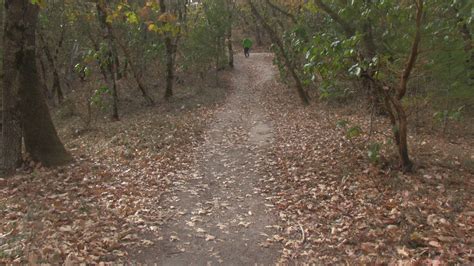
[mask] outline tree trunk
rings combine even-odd
[[[72,90],[72,86],[74,69],[75,64],[74,63],[77,57],[77,55],[79,51],[79,45],[77,41],[75,41],[71,48],[70,54],[68,68],[67,66],[65,77],[65,82],[70,92]]]
[[[257,46],[262,46],[263,44],[262,38],[262,34],[259,26],[257,22],[255,25],[255,29],[256,33],[255,31],[256,42]]]
[[[229,29],[227,36],[228,55],[229,59],[228,57],[229,62],[228,63],[231,68],[234,68],[234,56],[232,40],[232,29]]]
[[[169,99],[173,96],[174,70],[174,51],[175,51],[173,43],[171,38],[169,35],[169,33],[165,33],[166,36],[164,37],[166,57],[166,80],[165,99]],[[167,11],[165,1],[160,1],[159,6],[160,4],[160,13],[164,15]],[[169,22],[163,22],[165,24]]]
[[[60,78],[56,62],[57,62],[57,56],[52,54],[44,37],[41,33],[39,35],[43,49],[45,55],[49,64],[49,66],[53,75],[52,99],[54,99],[56,95],[58,99],[58,103],[61,103],[64,99],[60,82]]]
[[[173,95],[174,75],[174,69],[173,50],[174,50],[172,42],[171,37],[165,37],[166,60],[166,82],[165,99],[170,99]]]
[[[402,104],[402,100],[406,93],[409,79],[417,60],[419,47],[421,40],[422,21],[424,10],[424,0],[417,0],[415,3],[417,8],[416,17],[416,30],[411,49],[407,62],[400,78],[400,82],[398,87],[393,94],[383,90],[383,86],[379,86],[379,90],[384,91],[386,97],[386,101],[387,109],[391,109],[391,122],[394,127],[394,136],[398,149],[400,164],[402,171],[407,172],[412,172],[413,164],[409,157],[407,137],[408,133],[407,124],[407,116]]]
[[[60,79],[58,61],[59,54],[64,42],[65,35],[66,29],[64,25],[61,28],[61,32],[59,41],[54,52],[53,59],[54,66],[53,70],[54,70],[53,76],[54,74],[54,79],[53,88],[55,88],[57,93],[58,99],[58,103],[61,103],[64,99],[64,97]],[[47,44],[48,43],[44,42],[46,46]]]
[[[4,175],[5,174],[5,170],[3,166],[4,165],[4,161],[3,156],[4,156],[3,147],[3,136],[2,131],[3,133],[3,129],[2,125],[3,121],[1,122],[0,123],[0,177]],[[4,108],[0,109],[0,116],[3,117],[3,109]]]
[[[120,71],[123,78],[127,78],[128,77],[128,73],[129,63],[131,61],[126,58],[124,61],[123,67],[121,71]]]
[[[5,14],[3,54],[4,54],[3,63],[4,72],[3,79],[3,89],[2,93],[3,109],[2,127],[3,143],[3,167],[7,173],[11,172],[21,164],[21,148],[22,140],[21,117],[19,86],[18,78],[20,74],[20,68],[23,63],[24,49],[26,45],[25,34],[27,30],[25,26],[30,15],[34,12],[29,4],[27,0],[5,0]]]
[[[119,58],[117,49],[115,45],[113,45],[112,48],[112,54],[114,55],[115,69],[115,75],[117,80],[121,80],[123,76],[120,65],[121,65],[120,60]]]
[[[107,64],[108,73],[110,76],[109,83],[109,89],[111,89],[112,95],[112,114],[111,118],[115,121],[119,120],[118,108],[118,104],[117,79],[117,55],[113,53],[116,52],[111,26],[109,22],[107,22],[107,0],[99,0],[96,5],[98,13],[99,20],[103,33],[103,37],[107,42],[108,46],[107,57],[108,57]]]
[[[407,117],[402,105],[400,101],[397,101],[395,107],[398,112],[398,136],[399,138],[398,149],[400,160],[400,164],[403,172],[409,172],[412,170],[413,164],[409,157],[408,150],[408,146],[407,137],[408,133],[407,124]]]
[[[407,90],[408,81],[417,60],[419,47],[421,40],[422,22],[424,10],[424,0],[418,0],[415,2],[417,7],[416,18],[416,30],[414,38],[409,57],[400,79],[400,83],[398,88],[397,93],[392,102],[397,112],[399,140],[398,146],[401,166],[404,172],[408,172],[412,171],[413,165],[408,154],[408,148],[407,137],[408,133],[407,126],[407,117],[401,101],[405,95]]]
[[[11,171],[18,164],[21,154],[21,133],[20,118],[22,126],[26,152],[30,154],[32,159],[40,162],[46,166],[53,166],[65,164],[71,161],[72,157],[67,153],[58,136],[51,119],[50,114],[40,87],[36,64],[36,26],[38,14],[38,6],[31,4],[29,0],[5,0],[5,7],[7,16],[5,30],[5,73],[8,73],[4,88],[4,103],[5,109],[3,130],[5,145],[4,152],[5,167]]]
[[[220,54],[220,42],[219,37],[216,38],[215,47],[216,54],[215,69],[215,78],[216,86],[219,86],[219,72]]]
[[[226,6],[230,21],[229,26],[227,30],[227,39],[228,59],[228,63],[231,68],[234,68],[234,55],[232,39],[232,33],[233,15],[232,17],[233,8],[231,7],[232,3],[231,1],[227,0],[226,2]]]
[[[117,68],[115,64],[113,63],[111,71],[112,81],[112,98],[113,102],[112,107],[112,119],[113,121],[117,121],[119,120],[118,107],[118,100],[117,81]]]
[[[39,61],[41,72],[42,81],[43,93],[46,98],[50,100],[52,99],[52,96],[48,88],[47,83],[47,78],[46,67],[43,59],[41,55],[38,55],[38,56],[37,60]]]

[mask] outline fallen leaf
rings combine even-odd
[[[207,234],[205,240],[208,241],[212,241],[216,239],[216,237],[208,234],[208,236]]]

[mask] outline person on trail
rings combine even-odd
[[[250,54],[250,52],[249,54],[250,48],[251,48],[253,43],[252,42],[249,38],[245,38],[242,43],[243,44],[244,52],[245,57],[248,58]]]

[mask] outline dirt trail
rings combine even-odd
[[[192,167],[192,172],[182,176],[172,194],[165,196],[164,204],[170,213],[170,217],[164,225],[161,233],[162,237],[154,251],[142,254],[141,262],[163,265],[204,265],[208,264],[243,265],[274,265],[279,256],[278,247],[266,245],[265,240],[274,233],[276,220],[260,192],[257,184],[263,175],[260,169],[269,147],[273,140],[272,127],[259,103],[264,100],[260,88],[274,77],[274,70],[271,63],[271,54],[253,54],[248,59],[238,55],[236,59],[236,67],[232,75],[233,91],[216,115],[205,134],[205,142],[195,150],[195,163]]]

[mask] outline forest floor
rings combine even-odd
[[[56,116],[59,133],[76,160],[72,165],[55,169],[47,169],[32,163],[26,165],[13,177],[0,179],[0,263],[17,262],[41,263],[120,262],[167,265],[212,264],[238,265],[298,262],[335,263],[450,263],[469,264],[474,262],[474,204],[473,199],[474,177],[474,137],[465,129],[458,129],[466,134],[445,137],[421,129],[409,138],[417,168],[413,174],[402,174],[397,169],[385,117],[368,117],[365,111],[355,113],[343,107],[335,108],[319,103],[303,108],[292,87],[279,83],[271,54],[255,53],[248,59],[238,54],[234,71],[224,72],[219,86],[206,86],[193,90],[180,90],[172,102],[160,102],[158,106],[126,109],[120,122],[103,122],[86,131],[79,130],[73,118],[62,119]],[[382,143],[382,156],[374,167],[367,158],[366,145],[372,142]],[[362,133],[348,138],[347,129],[356,124]]]

